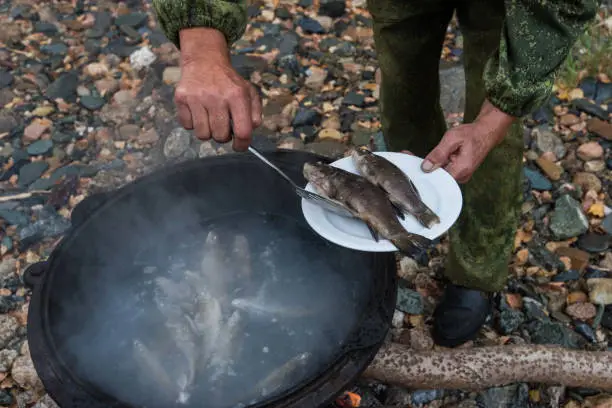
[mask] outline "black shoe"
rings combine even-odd
[[[477,290],[459,286],[449,283],[446,288],[443,296],[433,315],[434,319],[432,334],[435,343],[440,346],[452,348],[474,339],[485,322],[492,308],[492,304],[493,294]]]

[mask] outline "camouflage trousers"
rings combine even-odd
[[[439,62],[447,27],[455,11],[464,40],[464,67],[466,74],[466,105],[464,115],[464,122],[473,121],[478,114],[485,97],[483,74],[485,63],[498,46],[504,17],[504,6],[501,0],[482,0],[447,1],[439,0],[368,0],[368,7],[373,18],[375,42],[381,73],[381,111],[383,130],[387,146],[391,151],[408,150],[421,157],[427,155],[438,143],[446,130],[446,123],[440,104]],[[487,291],[501,290],[506,282],[521,203],[521,185],[523,142],[521,125],[517,123],[513,126],[503,142],[491,152],[469,182],[462,186],[464,205],[461,215],[449,233],[451,246],[446,273],[448,280],[456,284]]]

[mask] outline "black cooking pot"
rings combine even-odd
[[[72,213],[72,228],[46,261],[30,266],[25,273],[25,282],[33,288],[28,317],[28,339],[35,368],[49,394],[63,408],[131,407],[151,405],[128,403],[99,382],[96,373],[107,360],[126,361],[130,357],[112,349],[116,344],[106,344],[104,361],[97,354],[101,346],[92,347],[90,359],[71,351],[75,346],[83,350],[87,345],[75,335],[96,316],[96,307],[112,298],[118,299],[115,316],[108,316],[109,321],[135,313],[130,307],[134,294],[130,289],[144,276],[132,267],[149,243],[148,259],[170,251],[190,234],[220,220],[252,215],[264,218],[297,240],[300,246],[297,252],[316,254],[316,262],[325,264],[341,275],[353,277],[367,295],[361,306],[355,308],[355,324],[345,333],[341,344],[313,375],[286,389],[283,393],[248,407],[304,407],[313,408],[325,406],[355,381],[375,356],[389,329],[394,310],[397,286],[395,256],[389,253],[369,253],[350,250],[326,241],[309,228],[301,211],[300,200],[280,177],[251,154],[228,155],[183,162],[146,176],[114,192],[91,196],[77,206]],[[300,185],[306,184],[301,171],[304,163],[327,159],[310,153],[291,151],[278,151],[265,154]],[[138,388],[135,378],[123,375],[126,390]],[[189,219],[183,215],[187,212],[198,215]],[[347,316],[333,316],[339,322]],[[109,338],[118,339],[117,334],[109,334]],[[342,288],[338,288],[338,296],[343,296]],[[126,338],[131,333],[124,328]],[[199,406],[207,407],[203,400]]]

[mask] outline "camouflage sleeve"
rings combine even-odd
[[[244,33],[247,23],[247,0],[151,0],[161,28],[170,41],[180,48],[179,37],[179,31],[186,28],[201,27],[209,27],[221,31],[230,45],[240,38]]]
[[[488,100],[501,110],[515,117],[521,117],[533,111],[543,104],[550,95],[555,76],[576,41],[596,15],[600,0],[505,0],[506,18],[502,31],[499,50],[491,57],[486,66],[484,76]]]

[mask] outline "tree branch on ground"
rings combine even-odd
[[[520,382],[536,383],[574,387],[587,387],[593,389],[612,390],[612,353],[571,350],[559,347],[531,345],[495,346],[465,349],[453,349],[418,351],[397,343],[386,343],[379,351],[371,364],[364,373],[364,377],[412,389],[449,389],[478,390]]]

